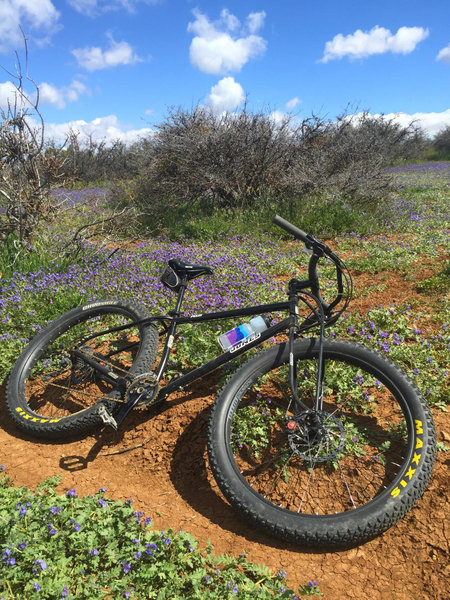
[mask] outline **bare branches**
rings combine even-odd
[[[441,156],[444,160],[450,158],[450,125],[440,130],[435,137],[433,144],[433,149],[437,152],[438,156]]]
[[[149,160],[141,186],[141,202],[155,211],[164,209],[163,204],[191,203],[200,200],[212,207],[220,207],[232,210],[254,206],[268,198],[279,198],[289,203],[308,196],[320,194],[325,190],[351,198],[376,200],[384,195],[390,183],[384,169],[388,162],[412,149],[421,135],[412,124],[406,128],[385,117],[373,118],[367,112],[351,118],[345,113],[333,121],[327,121],[314,115],[300,121],[288,116],[278,120],[264,113],[251,113],[246,108],[239,114],[224,114],[217,116],[204,107],[197,107],[190,111],[180,109],[171,111],[166,121],[161,124],[149,147]]]
[[[14,94],[5,107],[0,110],[0,209],[0,238],[5,239],[11,233],[15,234],[23,246],[31,244],[34,231],[40,221],[51,213],[52,207],[49,197],[50,185],[60,178],[61,158],[44,152],[44,120],[39,109],[39,89],[36,83],[28,74],[28,50],[25,36],[24,35],[25,75],[23,72],[20,57],[17,52],[16,73],[7,72],[13,80]],[[26,92],[25,83],[32,87],[32,93]]]

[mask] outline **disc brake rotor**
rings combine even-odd
[[[323,411],[314,412],[306,411],[296,415],[286,423],[286,431],[289,445],[293,452],[304,460],[315,463],[320,462],[325,462],[334,459],[341,451],[344,446],[345,440],[345,430],[343,424],[336,416]]]

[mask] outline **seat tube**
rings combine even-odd
[[[159,381],[164,373],[171,350],[173,346],[175,333],[177,327],[176,318],[180,316],[181,308],[187,284],[187,279],[183,278],[178,294],[175,310],[170,313],[174,318],[170,324],[167,333],[167,335],[160,363],[156,372],[156,380]]]

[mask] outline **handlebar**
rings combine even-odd
[[[278,215],[273,216],[273,222],[280,227],[285,229],[289,233],[298,239],[302,240],[307,246],[310,242],[310,238],[313,236],[310,236],[303,231],[286,220]]]
[[[342,300],[344,294],[343,277],[344,268],[340,259],[329,247],[324,244],[278,215],[273,218],[273,223],[284,229],[296,238],[301,240],[308,249],[312,250],[312,254],[309,261],[308,270],[308,280],[301,283],[304,288],[309,287],[312,293],[317,299],[322,307],[326,315],[330,317],[332,309]],[[317,264],[319,259],[324,256],[330,258],[335,265],[338,293],[335,299],[330,303],[325,302],[322,298],[320,292],[320,285],[317,270]]]

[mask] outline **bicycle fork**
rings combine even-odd
[[[301,411],[306,411],[311,412],[311,408],[301,401],[298,394],[298,376],[297,365],[294,355],[294,342],[299,329],[298,320],[299,309],[298,308],[299,294],[306,286],[307,282],[303,282],[296,280],[292,280],[289,284],[290,325],[289,330],[289,383],[294,404]],[[323,347],[325,332],[325,318],[323,308],[318,298],[313,295],[308,294],[314,299],[320,311],[314,310],[310,303],[304,298],[301,299],[312,309],[319,321],[320,327],[319,344],[318,361],[316,377],[316,385],[314,405],[312,412],[316,413],[323,410],[324,381],[325,375],[325,364],[323,358]]]

